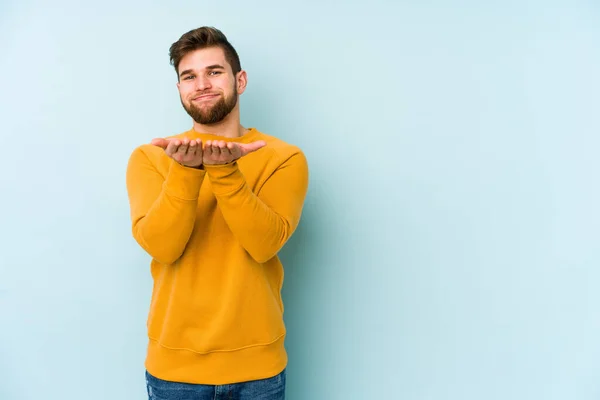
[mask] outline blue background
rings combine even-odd
[[[284,290],[289,355],[288,396],[289,400],[386,399],[425,400],[600,399],[600,190],[598,184],[600,133],[600,5],[593,1],[425,1],[311,2],[155,1],[55,2],[5,0],[0,7],[0,137],[2,144],[0,251],[0,399],[146,399],[143,368],[146,344],[145,325],[151,286],[148,257],[132,239],[124,174],[129,153],[140,143],[189,129],[191,121],[180,105],[174,72],[168,61],[168,48],[182,33],[205,24],[221,28],[239,52],[250,85],[242,97],[242,122],[302,147],[310,161],[311,181],[302,224],[281,255],[287,269]]]

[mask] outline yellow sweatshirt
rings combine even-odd
[[[172,160],[161,148],[148,144],[141,145],[132,152],[127,166],[126,181],[131,213],[133,238],[152,258],[150,267],[153,280],[153,288],[147,326],[149,340],[145,365],[149,373],[164,380],[217,385],[273,377],[287,366],[287,355],[284,345],[286,330],[283,320],[284,307],[280,296],[285,272],[277,254],[298,226],[308,185],[308,168],[306,159],[301,149],[252,128],[245,136],[230,139],[189,131],[171,137],[210,140],[221,140],[247,143],[264,139],[268,145],[228,165],[204,166],[204,170],[185,167]]]

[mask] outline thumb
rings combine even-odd
[[[156,138],[151,141],[151,144],[162,148],[165,149],[166,149],[169,143],[169,141],[168,139],[160,138]]]
[[[240,144],[240,147],[242,151],[242,155],[245,155],[260,149],[261,148],[265,146],[266,146],[266,142],[262,140],[258,141],[246,144]]]

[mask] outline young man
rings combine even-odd
[[[182,105],[193,120],[193,128],[180,134],[153,140],[136,148],[130,156],[126,176],[134,239],[151,257],[153,288],[147,326],[149,341],[145,364],[149,399],[284,399],[287,359],[281,293],[284,271],[277,254],[298,226],[308,185],[308,170],[306,158],[300,149],[281,140],[240,124],[239,96],[247,86],[247,74],[241,68],[237,53],[222,33],[215,28],[203,27],[186,33],[170,47],[170,58],[178,77],[177,84]]]

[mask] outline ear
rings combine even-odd
[[[242,70],[237,74],[236,80],[236,84],[238,92],[238,94],[242,94],[245,90],[247,85],[247,75],[246,71]]]

